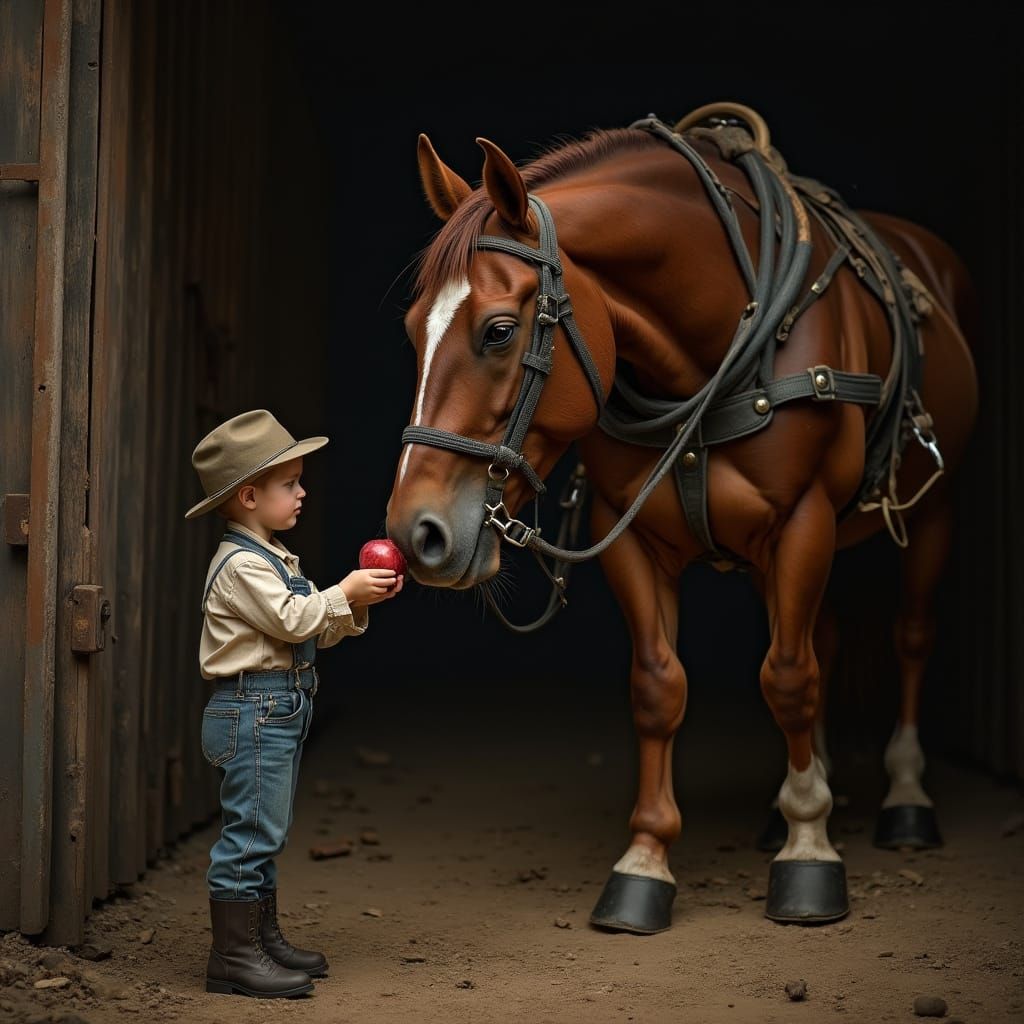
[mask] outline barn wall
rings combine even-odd
[[[5,540],[0,562],[5,693],[16,695],[0,736],[0,929],[17,928],[56,943],[79,942],[92,902],[137,879],[162,851],[217,810],[216,775],[200,757],[199,728],[207,693],[197,663],[201,585],[222,524],[215,516],[187,523],[183,513],[202,496],[189,457],[197,441],[217,423],[249,407],[268,407],[297,435],[322,432],[325,263],[316,206],[325,188],[317,144],[294,79],[292,58],[275,39],[269,4],[114,0],[18,0],[0,6],[0,189],[0,414]],[[73,651],[72,628],[83,610],[81,585],[100,586],[109,605],[101,651]],[[313,509],[303,529],[314,539],[321,526]]]

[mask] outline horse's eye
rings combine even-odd
[[[492,346],[499,346],[507,343],[512,339],[516,328],[514,324],[505,322],[498,322],[490,325],[486,330],[483,343],[485,347]]]

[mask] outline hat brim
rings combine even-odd
[[[228,498],[240,487],[273,467],[300,457],[322,448],[329,442],[329,438],[321,436],[302,439],[269,461],[254,468],[251,472],[195,505],[185,515],[185,519],[192,519],[212,510]]]

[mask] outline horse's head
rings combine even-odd
[[[405,440],[387,508],[387,533],[407,557],[411,574],[422,584],[464,589],[493,576],[499,569],[500,533],[488,521],[485,500],[498,492],[510,517],[528,501],[571,442],[592,430],[614,374],[614,351],[610,319],[600,289],[554,239],[552,215],[528,193],[527,181],[506,154],[487,140],[477,139],[485,154],[481,187],[475,191],[440,160],[426,136],[420,136],[418,154],[422,184],[431,207],[445,223],[425,253],[413,302],[404,321],[417,355],[418,377],[409,430],[422,428],[415,440]],[[571,191],[563,184],[549,196],[562,241],[572,238]],[[574,316],[577,338],[570,338],[569,315]]]

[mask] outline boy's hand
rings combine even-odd
[[[394,597],[401,591],[404,581],[404,574],[398,574],[392,569],[357,569],[349,573],[339,584],[351,605],[371,605]]]

